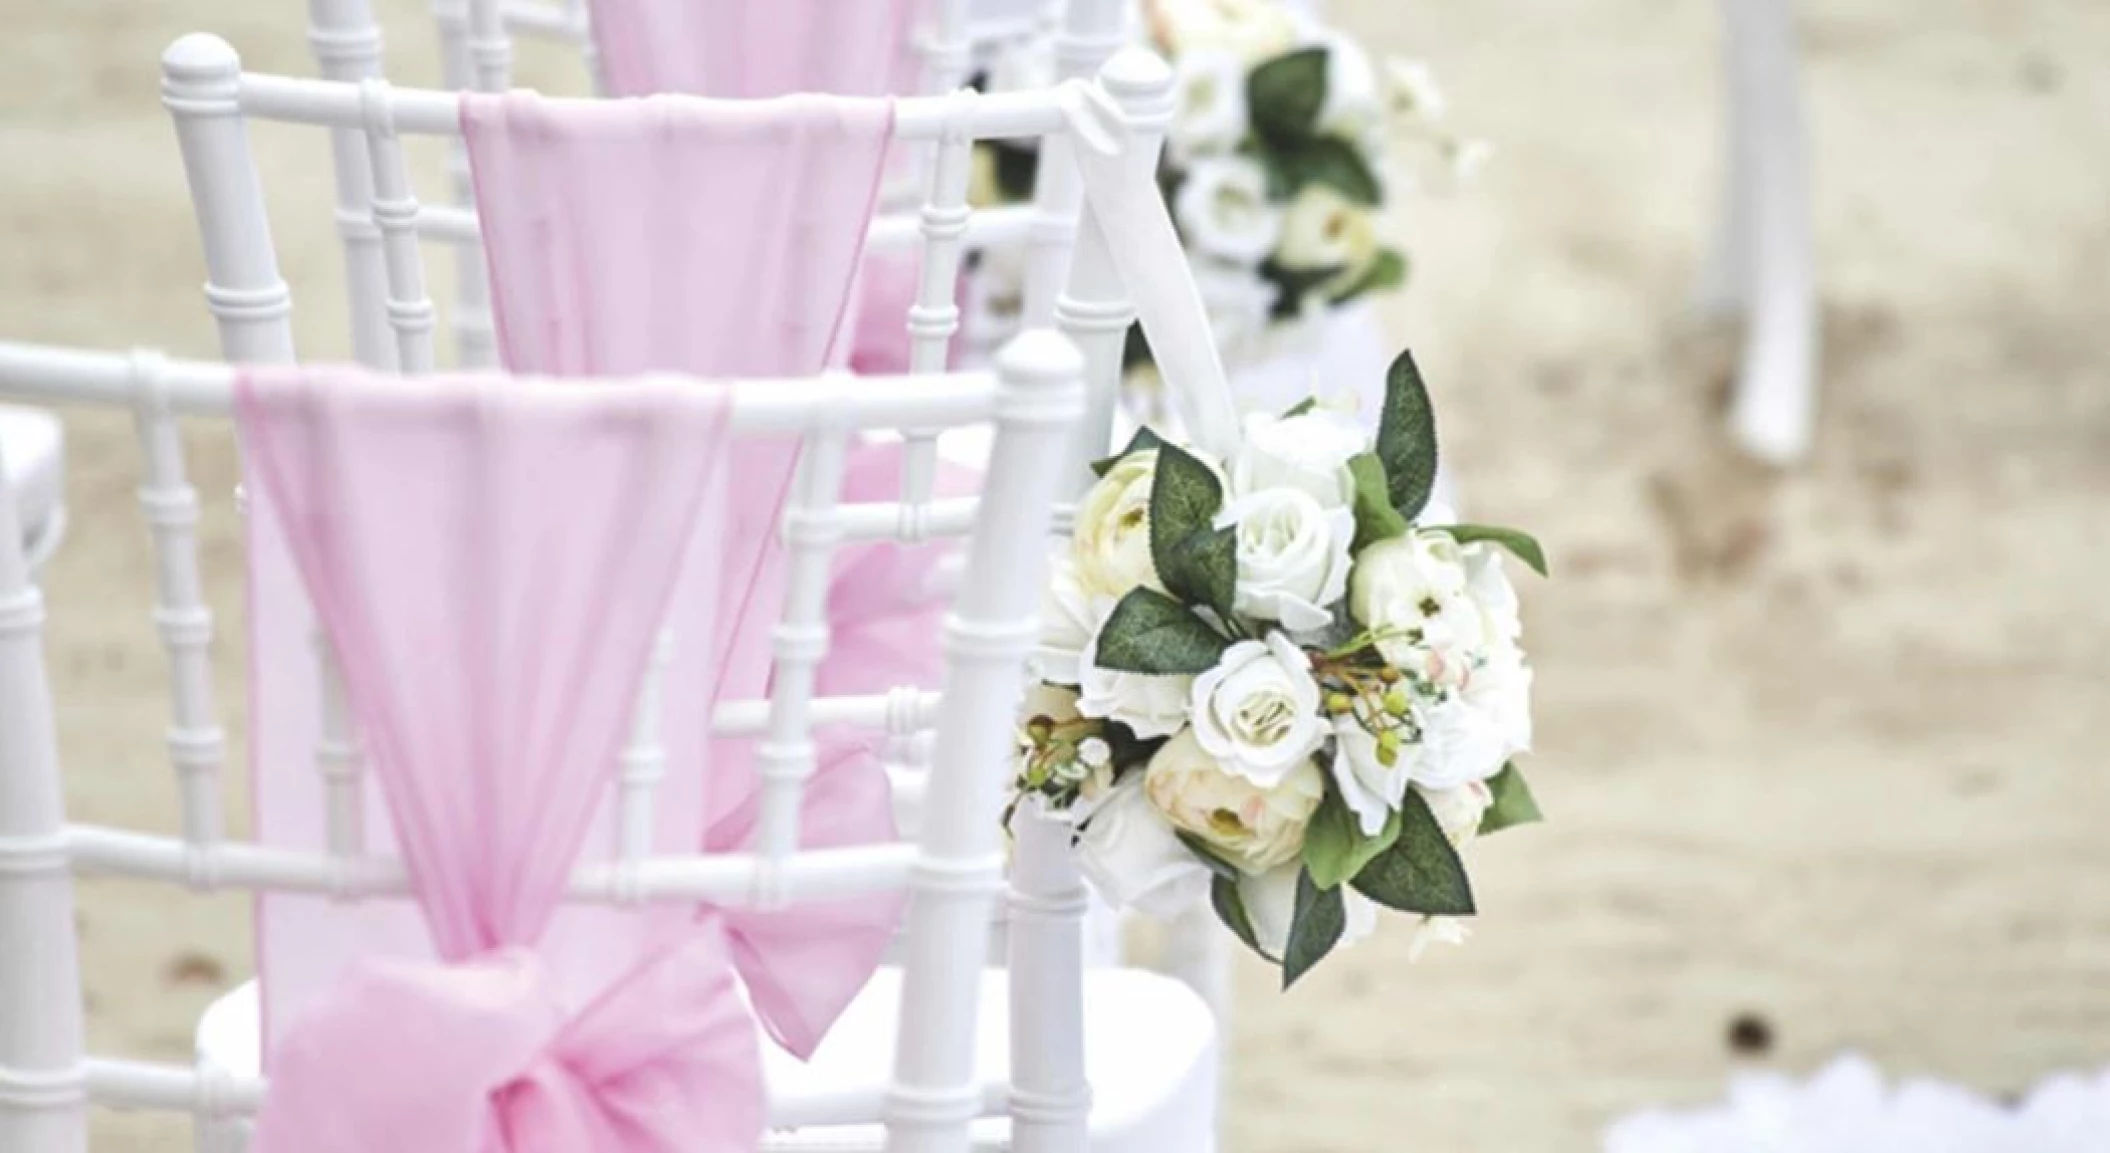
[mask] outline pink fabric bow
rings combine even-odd
[[[725,394],[713,388],[640,385],[564,388],[496,377],[400,379],[344,369],[281,369],[248,373],[237,385],[236,414],[252,486],[251,523],[279,533],[332,647],[437,960],[360,959],[288,1017],[266,1060],[273,1089],[258,1120],[258,1153],[332,1148],[363,1153],[535,1153],[590,1148],[602,1153],[752,1150],[763,1110],[754,1039],[717,924],[672,907],[628,913],[632,934],[601,936],[595,962],[545,974],[541,946],[617,766],[648,655],[685,559],[722,529],[728,443]]]
[[[756,1146],[766,1120],[757,1034],[735,990],[727,945],[718,925],[706,921],[684,942],[644,961],[576,1015],[566,1013],[539,958],[527,949],[507,948],[454,965],[371,961],[311,1010],[274,1056],[271,1091],[255,1135],[257,1148],[323,1153],[526,1153],[748,1151]]]

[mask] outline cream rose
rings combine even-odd
[[[1295,911],[1295,896],[1302,865],[1294,862],[1257,876],[1241,877],[1238,885],[1241,901],[1254,932],[1255,942],[1264,953],[1279,961],[1286,951]],[[1377,908],[1374,902],[1345,886],[1341,889],[1344,905],[1345,925],[1335,948],[1349,947],[1374,932],[1377,920]]]
[[[1229,646],[1215,667],[1195,677],[1190,694],[1194,740],[1227,771],[1262,787],[1272,787],[1303,765],[1324,740],[1328,729],[1319,712],[1320,690],[1310,671],[1309,658],[1281,633],[1270,633],[1265,641],[1242,641]]]
[[[1221,857],[1245,873],[1256,874],[1298,859],[1307,825],[1324,795],[1324,781],[1317,767],[1307,758],[1266,788],[1226,770],[1187,729],[1170,739],[1150,760],[1145,775],[1145,790],[1152,803],[1172,824],[1211,846]]]
[[[1287,12],[1273,0],[1154,0],[1144,6],[1152,37],[1170,56],[1181,57],[1198,50],[1219,48],[1250,64],[1290,50],[1296,41],[1296,26]]]
[[[1308,493],[1328,508],[1352,508],[1354,481],[1347,462],[1368,448],[1370,438],[1352,414],[1321,406],[1291,417],[1252,412],[1243,419],[1243,442],[1229,469],[1232,492],[1243,495],[1271,488],[1292,488]]]
[[[1274,251],[1283,233],[1283,216],[1269,198],[1266,173],[1256,162],[1242,155],[1197,157],[1189,167],[1172,204],[1181,229],[1199,253],[1244,265],[1256,265]]]
[[[1234,527],[1237,559],[1234,609],[1241,614],[1278,622],[1294,631],[1321,629],[1333,620],[1331,606],[1345,594],[1351,569],[1350,549],[1355,531],[1353,513],[1346,507],[1325,508],[1306,491],[1274,487],[1238,497],[1222,510],[1216,524]]]
[[[1071,557],[1079,585],[1090,595],[1119,599],[1138,585],[1164,591],[1151,558],[1149,539],[1149,507],[1157,457],[1156,450],[1144,450],[1122,457],[1088,490],[1078,507],[1072,537]]]
[[[1212,874],[1179,839],[1174,828],[1144,794],[1144,773],[1131,772],[1092,803],[1088,811],[1080,814],[1082,825],[1077,842],[1079,868],[1103,897],[1116,908],[1131,908],[1161,919],[1173,918],[1200,903],[1209,891]]]
[[[1185,725],[1190,691],[1195,678],[1184,676],[1157,676],[1102,669],[1096,664],[1097,635],[1079,657],[1080,693],[1078,707],[1085,716],[1116,721],[1128,725],[1140,738],[1149,739],[1172,735]]]
[[[1369,212],[1327,185],[1310,184],[1297,194],[1284,213],[1275,259],[1282,267],[1296,271],[1341,270],[1334,283],[1344,284],[1362,272],[1376,256],[1378,247],[1375,224]]]

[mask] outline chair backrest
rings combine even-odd
[[[607,906],[707,902],[726,909],[910,891],[900,1050],[883,1116],[893,1149],[965,1149],[967,1123],[983,1110],[973,1051],[978,982],[992,900],[1003,884],[1001,773],[991,771],[1007,757],[1045,576],[1044,537],[1065,482],[1072,426],[1082,409],[1080,357],[1064,338],[1042,330],[1024,335],[1000,356],[995,373],[730,382],[733,435],[802,437],[803,473],[781,517],[793,553],[768,699],[719,702],[713,732],[762,735],[770,749],[755,843],[748,853],[659,852],[577,867],[566,900]],[[66,824],[37,589],[31,584],[9,493],[0,490],[0,943],[0,1147],[12,1153],[77,1153],[86,1148],[86,1104],[181,1111],[212,1119],[254,1112],[266,1087],[219,1071],[85,1055],[73,905],[74,871],[114,874],[189,887],[328,893],[349,904],[405,897],[404,864],[338,845],[307,854],[226,839],[216,822],[221,735],[214,725],[207,651],[212,631],[193,532],[198,500],[185,478],[175,418],[228,416],[236,368],[0,343],[0,398],[131,409],[146,459],[141,501],[157,547],[157,620],[175,684],[169,752],[181,783],[181,835]],[[813,677],[828,648],[817,590],[836,544],[936,522],[968,539],[968,578],[946,627],[945,689],[905,703],[938,738],[919,843],[800,850],[798,813],[816,727],[903,710],[899,697],[817,697]],[[997,450],[982,498],[962,515],[930,516],[910,502],[838,505],[837,484],[849,437],[868,428],[944,428],[994,421]],[[1020,1068],[1018,1126],[1082,1124],[1082,1068],[1050,1065],[1044,1054],[1072,1052],[1079,1023],[1040,1012],[1019,1045],[1042,1056]],[[831,1102],[771,1101],[772,1125],[809,1124]],[[635,781],[617,777],[608,810],[627,821]],[[653,688],[639,694],[639,740],[652,740]],[[1030,892],[1015,903],[1042,912],[1068,907]],[[334,827],[347,795],[328,793]],[[1074,1117],[1044,1106],[1074,1102]]]
[[[598,76],[585,0],[434,0],[433,13],[439,29],[444,88],[500,93],[512,87],[513,35],[571,46],[582,54],[589,76]],[[362,363],[384,368],[396,365],[387,320],[388,281],[381,232],[370,219],[373,190],[368,151],[357,126],[336,126],[332,132],[338,223],[344,254],[354,354]],[[1067,265],[1079,192],[1064,163],[1050,163],[1036,169],[1036,194],[1030,207],[1002,207],[978,213],[974,227],[961,239],[961,254],[992,248],[1027,250],[1028,274],[1024,316],[1028,326],[1047,326]],[[922,5],[913,47],[922,64],[919,92],[935,96],[959,90],[971,75],[975,45],[984,38],[1014,38],[1031,29],[1013,0],[979,21],[969,0],[932,0]],[[309,0],[310,41],[322,77],[351,83],[385,78],[382,39],[368,0]],[[474,368],[498,363],[480,237],[473,228],[436,227],[455,245],[456,295],[450,318],[458,364]],[[1058,79],[1092,77],[1123,43],[1126,0],[1063,0],[1061,22],[1054,33]],[[883,215],[874,235],[877,250],[913,243],[918,226],[913,214],[892,215],[920,199],[915,187],[938,170],[945,147],[935,140],[911,153],[906,186],[892,179],[881,201]],[[449,146],[450,200],[459,209],[473,200],[467,155],[457,140]],[[935,291],[917,303],[930,309],[941,303]],[[949,302],[956,279],[939,284]],[[916,359],[917,370],[936,367]]]
[[[1050,90],[1010,95],[951,94],[896,101],[896,140],[931,142],[936,148],[928,195],[917,215],[875,221],[870,246],[919,245],[922,263],[917,298],[908,315],[911,372],[941,371],[961,315],[954,297],[964,251],[978,239],[1019,236],[1030,251],[1023,324],[1058,327],[1082,349],[1087,363],[1088,414],[1077,445],[1080,461],[1102,455],[1111,431],[1126,329],[1139,315],[1184,424],[1204,446],[1225,449],[1235,440],[1237,420],[1199,294],[1153,179],[1171,101],[1172,74],[1147,52],[1121,52],[1091,81],[1071,79]],[[481,243],[477,217],[467,209],[422,205],[410,185],[401,136],[461,137],[457,94],[393,87],[375,78],[353,84],[244,73],[234,49],[214,36],[194,35],[178,40],[163,56],[163,99],[175,122],[208,265],[207,297],[230,361],[285,361],[293,358],[286,298],[245,122],[250,118],[330,128],[338,163],[340,198],[349,190],[365,199],[338,204],[339,230],[363,247],[349,262],[355,318],[378,296],[382,328],[354,323],[355,358],[372,367],[418,372],[434,366],[436,308],[427,291],[420,242]],[[974,212],[966,205],[972,146],[977,139],[1037,137],[1054,156],[1030,206]],[[917,432],[908,440],[905,481],[910,498],[927,498],[935,471],[935,439]]]

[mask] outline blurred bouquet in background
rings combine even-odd
[[[1382,234],[1381,211],[1403,191],[1452,189],[1485,159],[1487,145],[1455,135],[1446,125],[1446,103],[1431,71],[1419,62],[1395,58],[1378,61],[1354,39],[1311,16],[1265,0],[1148,0],[1142,27],[1149,46],[1173,63],[1179,101],[1158,174],[1227,366],[1236,369],[1290,353],[1328,317],[1355,301],[1400,290],[1408,278],[1408,255]],[[993,254],[975,268],[966,297],[965,331],[971,347],[992,348],[1016,329],[1023,275],[1020,258]],[[978,206],[1025,201],[1031,196],[1038,154],[998,142],[980,150],[970,197]],[[1054,83],[1053,38],[1037,37],[1002,54],[985,79],[998,92]],[[1126,359],[1133,385],[1149,389],[1148,348],[1132,328]]]

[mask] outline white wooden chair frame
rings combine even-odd
[[[803,435],[801,474],[783,520],[791,553],[770,698],[721,707],[716,732],[763,735],[764,813],[751,854],[624,856],[576,872],[567,900],[620,904],[709,901],[721,905],[841,898],[888,889],[912,889],[899,1054],[883,1112],[890,1149],[912,1153],[964,1150],[970,1121],[988,1111],[972,1050],[987,919],[1005,870],[998,816],[1017,703],[1045,576],[1044,535],[1074,450],[1083,360],[1067,341],[1043,330],[1020,337],[989,373],[732,383],[735,434]],[[15,1153],[81,1153],[88,1103],[188,1112],[207,1122],[254,1111],[264,1084],[202,1068],[86,1056],[73,913],[73,873],[112,873],[206,890],[222,887],[331,894],[345,900],[401,898],[408,890],[402,864],[335,841],[314,855],[225,840],[215,820],[222,735],[214,719],[207,654],[212,620],[202,601],[195,532],[197,498],[184,476],[176,416],[228,414],[234,370],[228,366],[0,344],[0,396],[49,403],[130,407],[138,420],[148,476],[140,495],[157,550],[157,619],[171,664],[173,722],[168,733],[183,815],[181,837],[66,824],[41,630],[42,607],[20,548],[12,501],[0,498],[0,904],[0,1149]],[[901,705],[891,697],[815,698],[813,674],[827,647],[822,598],[831,550],[844,540],[890,535],[914,518],[903,505],[837,506],[838,479],[851,433],[871,427],[940,428],[994,420],[999,444],[983,499],[992,515],[972,517],[968,581],[946,626],[947,690],[913,702],[938,731],[921,842],[799,851],[796,811],[813,761],[812,728],[838,720],[877,720]],[[1082,892],[1059,824],[1027,821],[1013,878],[1015,982],[1033,981],[1036,993],[1014,997],[1011,1142],[1019,1150],[1081,1149],[1090,1098],[1084,1079],[1074,964]],[[840,1101],[772,1100],[773,1125],[839,1121]],[[357,755],[319,763],[333,781],[359,769]],[[627,829],[636,781],[624,776],[619,817]],[[333,829],[346,796],[330,790]]]

